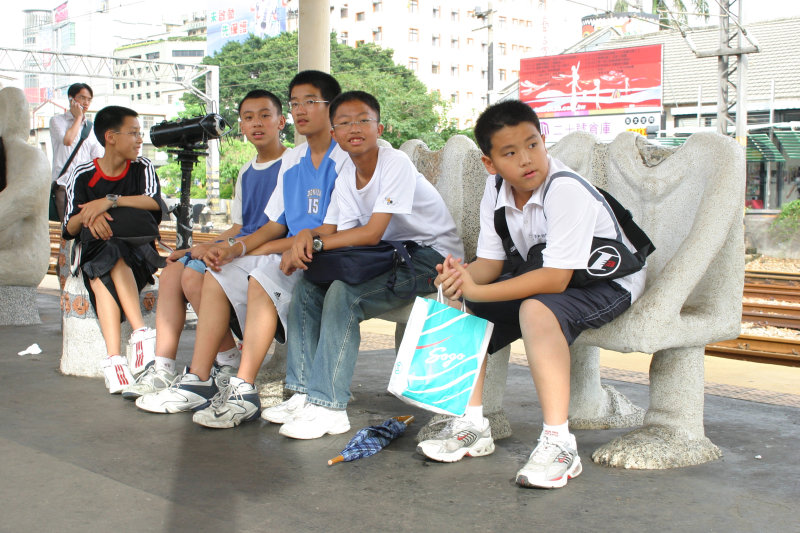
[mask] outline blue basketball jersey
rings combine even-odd
[[[253,168],[252,160],[239,178],[243,181],[241,182],[242,227],[237,237],[243,237],[251,234],[269,221],[268,216],[264,213],[264,208],[275,189],[282,160],[278,159],[266,168],[260,169]]]
[[[322,225],[331,197],[337,175],[336,163],[330,156],[337,144],[333,141],[317,169],[313,165],[309,149],[298,163],[285,171],[283,178],[284,212],[276,222],[287,225],[289,238],[304,229],[317,227]]]

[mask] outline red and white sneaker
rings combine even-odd
[[[110,394],[116,394],[121,393],[123,389],[134,383],[134,378],[130,371],[126,358],[120,355],[116,355],[104,359],[101,364],[105,380],[105,384]]]
[[[130,370],[135,377],[142,372],[143,372],[148,363],[155,360],[156,330],[147,327],[134,331],[131,335],[128,345],[128,359],[130,362]]]

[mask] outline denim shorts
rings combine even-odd
[[[631,296],[629,292],[613,281],[604,281],[578,288],[567,288],[564,292],[555,294],[540,294],[519,300],[496,302],[466,302],[468,307],[473,314],[495,323],[489,346],[489,353],[493,353],[521,337],[519,318],[520,307],[526,299],[534,299],[540,301],[554,314],[569,345],[571,345],[582,331],[592,328],[598,328],[614,319],[631,306]]]
[[[205,274],[206,267],[205,263],[201,260],[192,258],[190,252],[187,252],[184,256],[176,261],[182,263],[186,267],[190,268],[201,274]]]

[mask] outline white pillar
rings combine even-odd
[[[298,71],[312,69],[330,73],[330,4],[328,0],[299,0],[298,61]],[[304,143],[304,137],[295,132],[295,144]]]

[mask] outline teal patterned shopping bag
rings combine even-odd
[[[434,412],[459,416],[464,414],[484,359],[493,328],[493,323],[442,303],[442,296],[440,291],[438,301],[416,297],[398,353],[387,390],[405,402]]]

